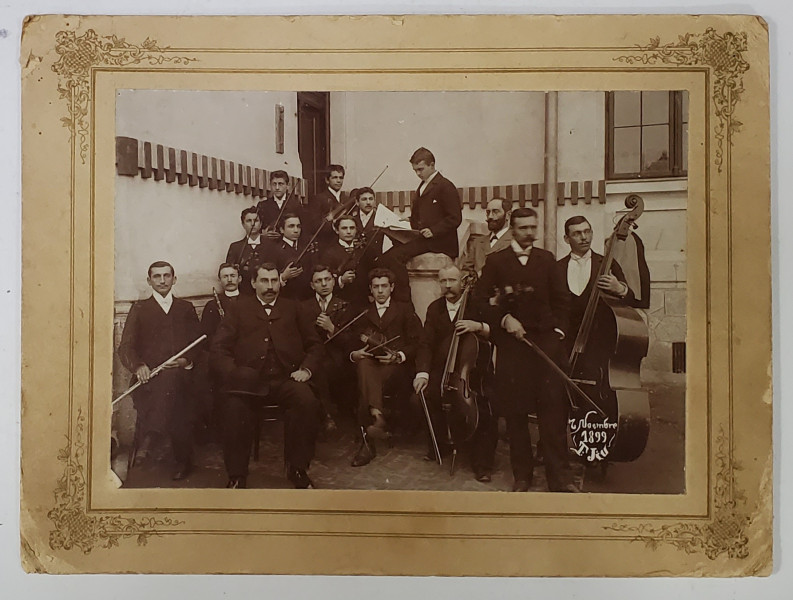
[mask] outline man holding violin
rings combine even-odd
[[[416,366],[417,373],[413,382],[414,391],[418,394],[425,391],[431,421],[439,444],[458,444],[447,421],[443,405],[448,399],[441,396],[441,388],[446,368],[461,370],[462,364],[447,365],[453,336],[475,335],[482,340],[488,340],[490,336],[490,327],[482,318],[478,307],[472,302],[466,303],[465,314],[460,314],[463,297],[463,276],[459,268],[451,263],[439,270],[438,275],[442,296],[430,304],[428,308],[422,337],[417,351]],[[491,482],[494,456],[497,440],[497,421],[491,414],[489,402],[479,393],[474,410],[478,410],[478,424],[471,439],[471,463],[476,481]],[[474,363],[464,367],[471,370],[476,381],[468,381],[469,386],[478,390],[482,390],[482,383],[487,380],[490,362],[489,344],[478,345],[476,356],[470,357],[458,356],[457,363],[468,358],[474,358]],[[427,459],[434,460],[434,449],[430,438]],[[462,409],[450,402],[446,408],[449,412]]]
[[[394,300],[392,296],[395,278],[393,272],[387,269],[375,268],[368,275],[370,292],[374,300],[363,315],[351,327],[357,347],[348,356],[356,366],[359,390],[359,418],[363,432],[362,443],[352,462],[352,466],[362,466],[368,464],[376,454],[374,443],[370,438],[385,439],[389,437],[386,420],[383,414],[383,391],[385,386],[409,380],[409,369],[412,365],[421,334],[421,323],[411,304]]]
[[[569,310],[569,295],[552,252],[533,247],[538,225],[537,213],[528,207],[512,210],[510,225],[513,239],[509,247],[488,255],[477,288],[477,296],[491,330],[491,338],[497,346],[495,406],[505,418],[510,447],[510,457],[514,478],[513,491],[528,491],[532,485],[534,461],[532,451],[528,415],[536,411],[549,491],[577,492],[567,464],[567,408],[563,378],[551,368],[546,358],[558,364],[566,363],[562,341],[568,326]]]

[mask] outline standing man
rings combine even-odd
[[[223,443],[225,464],[229,478],[228,488],[243,488],[247,486],[248,464],[254,432],[254,414],[266,393],[268,402],[276,401],[284,407],[284,452],[288,478],[296,488],[309,488],[314,486],[307,473],[313,454],[320,418],[320,406],[309,382],[320,367],[324,354],[321,342],[309,317],[297,304],[280,296],[280,276],[275,264],[265,263],[256,269],[252,283],[256,295],[241,297],[236,306],[221,322],[211,346],[210,362],[223,384],[226,395]]]
[[[504,248],[509,247],[512,240],[511,231],[509,225],[509,220],[512,209],[512,201],[508,199],[494,198],[487,204],[485,212],[488,231],[489,235],[472,237],[469,241],[462,259],[462,271],[475,272],[480,276],[487,256]]]
[[[416,358],[416,374],[413,384],[415,393],[425,392],[433,426],[440,443],[447,437],[448,426],[442,404],[441,387],[445,371],[447,358],[453,337],[471,333],[481,338],[480,352],[473,375],[476,379],[469,381],[472,387],[481,389],[490,367],[489,325],[483,321],[476,303],[469,300],[464,314],[460,314],[463,291],[462,272],[452,264],[439,269],[438,275],[442,296],[429,305]],[[493,417],[488,400],[480,395],[477,407],[479,412],[479,424],[471,440],[471,465],[476,481],[491,482],[495,450],[497,443],[497,420]],[[434,460],[434,450],[429,439],[427,458]]]
[[[625,281],[625,277],[619,264],[613,259],[610,271],[595,282],[594,279],[601,267],[603,256],[591,250],[591,245],[593,234],[591,226],[584,216],[579,215],[569,218],[565,223],[564,241],[570,246],[570,253],[558,261],[561,276],[566,283],[570,302],[570,336],[566,339],[568,351],[572,349],[572,345],[582,320],[594,284],[605,294],[612,299],[630,306],[634,300],[634,294]]]
[[[368,464],[376,454],[375,445],[368,437],[383,439],[388,437],[387,425],[383,412],[383,386],[398,383],[401,379],[408,383],[421,333],[421,322],[410,304],[392,299],[395,276],[389,269],[375,268],[368,275],[370,290],[373,300],[366,312],[351,328],[355,335],[350,348],[356,348],[348,356],[356,366],[359,390],[359,419],[364,433],[362,443],[352,462],[352,466],[362,466]]]
[[[263,262],[267,253],[265,249],[268,245],[266,240],[261,235],[261,221],[255,207],[250,207],[243,210],[241,214],[241,220],[245,233],[245,237],[231,244],[228,249],[225,262],[227,265],[239,265],[239,276],[242,281],[251,281],[251,267]],[[241,288],[242,293],[253,295],[253,289],[246,285]]]
[[[165,364],[165,369],[152,378],[151,371],[199,337],[199,323],[194,307],[190,302],[173,297],[172,289],[177,280],[172,265],[164,261],[156,261],[148,269],[147,282],[153,291],[152,296],[145,300],[137,301],[132,305],[125,324],[118,354],[125,367],[133,373],[133,380],[144,383],[132,394],[137,416],[135,432],[137,452],[136,463],[146,458],[159,437],[169,435],[176,466],[173,473],[173,480],[181,480],[188,476],[192,468],[192,431],[195,412],[189,388],[195,350],[180,358]]]
[[[326,187],[310,199],[306,207],[306,211],[310,216],[310,225],[313,233],[321,224],[323,219],[327,218],[330,213],[341,206],[344,200],[341,191],[345,176],[345,170],[342,165],[332,164],[327,167],[325,181]],[[321,251],[335,243],[336,237],[332,227],[328,224],[324,226],[323,231],[319,234],[318,239]]]
[[[299,215],[292,213],[286,213],[279,224],[280,242],[274,245],[274,261],[281,273],[282,293],[284,297],[299,301],[305,300],[311,297],[312,291],[310,286],[312,270],[316,252],[308,251],[303,253],[304,248],[300,241],[302,230],[302,223]],[[298,256],[303,255],[298,264]]]
[[[513,491],[528,491],[533,481],[533,461],[528,414],[536,412],[538,420],[548,486],[550,491],[578,491],[574,485],[567,464],[567,403],[563,381],[523,340],[524,336],[534,343],[557,364],[565,364],[562,339],[566,336],[569,314],[569,295],[552,253],[533,246],[538,226],[537,212],[529,208],[520,208],[512,211],[510,222],[513,239],[510,246],[487,257],[477,288],[477,294],[491,330],[491,338],[497,346],[498,358],[496,362],[496,401],[500,414],[505,415],[510,447],[510,456],[514,479]]]
[[[428,252],[443,253],[454,259],[459,255],[457,229],[462,221],[461,201],[455,185],[435,169],[435,156],[427,149],[422,147],[416,150],[410,158],[410,162],[414,171],[421,181],[411,208],[410,222],[413,229],[420,232],[420,237],[409,242],[395,247],[384,255],[384,259],[392,260],[403,265],[412,257]]]
[[[269,177],[272,196],[258,202],[256,207],[264,234],[266,238],[277,241],[282,237],[277,228],[279,218],[288,212],[303,217],[303,206],[299,199],[289,188],[289,176],[284,170],[277,170],[270,173]],[[288,204],[284,208],[284,203]]]
[[[327,265],[336,278],[337,288],[337,294],[346,301],[362,309],[368,302],[368,288],[366,281],[367,265],[372,263],[370,259],[374,252],[373,245],[366,246],[366,242],[361,241],[356,245],[355,241],[358,235],[358,228],[354,217],[347,215],[338,218],[334,225],[339,238],[332,245],[324,249],[321,258],[321,263]]]

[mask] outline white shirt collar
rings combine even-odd
[[[284,236],[282,236],[283,241],[293,248],[295,248],[297,242],[290,240]]]
[[[336,200],[340,202],[341,192],[342,191],[338,191],[338,192],[329,187],[328,186],[328,190],[336,199]]]
[[[422,182],[420,188],[422,194],[424,190],[425,190],[429,183],[433,180],[436,175],[438,175],[439,171],[435,170],[433,173],[426,181]]]
[[[169,291],[167,295],[163,297],[162,295],[155,291],[153,294],[153,296],[157,302],[167,315],[173,303],[173,296],[172,291]]]
[[[364,226],[368,223],[371,218],[375,213],[375,210],[372,210],[370,213],[366,214],[361,211],[359,211],[359,219],[360,219],[363,226]]]
[[[224,292],[225,296],[230,297],[235,297],[239,295],[240,293],[239,289],[237,289],[231,292],[224,290]]]
[[[491,236],[494,235],[495,237],[495,241],[499,241],[509,228],[509,227],[506,223],[503,228],[498,231],[494,233],[491,232]]]
[[[533,246],[529,245],[526,249],[524,249],[519,245],[517,241],[513,239],[511,242],[511,247],[516,254],[521,254],[530,252]]]
[[[258,295],[259,294],[255,294],[256,299],[257,299],[262,306],[270,306],[274,307],[275,303],[277,302],[278,296],[270,303],[267,303],[261,299]]]
[[[261,240],[261,236],[259,233],[256,238],[248,237],[247,238],[247,244],[252,245],[256,245],[260,244]]]
[[[462,301],[462,295],[461,295],[456,302],[453,303],[446,299],[446,303],[447,309],[452,309],[456,310],[460,305]]]
[[[591,260],[592,252],[590,248],[585,254],[581,256],[577,256],[577,255],[571,252],[570,255],[570,259],[575,261],[582,262],[588,261]]]
[[[283,204],[285,201],[287,197],[286,194],[279,200],[276,196],[273,196],[273,199],[278,206],[280,208]]]
[[[390,307],[391,297],[389,297],[386,301],[385,303],[381,304],[376,301],[375,302],[375,306],[378,311],[382,309],[386,309]]]
[[[315,293],[315,296],[319,305],[322,306],[325,300],[324,298],[317,293]],[[333,295],[332,293],[327,296],[327,306],[332,301]]]
[[[344,248],[353,248],[354,246],[353,242],[348,243],[340,239],[338,241],[340,245]]]

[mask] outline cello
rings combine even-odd
[[[471,439],[479,425],[479,412],[478,403],[482,401],[482,377],[484,365],[480,364],[480,348],[482,343],[476,334],[469,332],[459,335],[453,332],[441,382],[441,406],[446,418],[447,432],[447,440],[452,448],[450,475],[454,473],[457,446]],[[461,301],[457,314],[457,320],[463,320],[471,290],[475,281],[475,275],[471,274],[463,278],[463,289]],[[481,353],[487,360],[490,353]]]
[[[642,389],[639,373],[642,359],[647,355],[649,341],[648,328],[637,310],[604,293],[595,283],[602,276],[611,272],[615,247],[618,242],[624,242],[644,209],[643,199],[634,193],[625,199],[625,206],[630,210],[620,218],[605,245],[605,252],[598,272],[593,281],[592,289],[569,359],[569,375],[601,410],[596,411],[577,403],[570,397],[572,409],[569,420],[572,449],[585,462],[600,466],[605,470],[606,461],[633,461],[640,456],[646,447],[650,426],[650,415],[648,393]]]

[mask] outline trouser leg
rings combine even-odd
[[[566,484],[570,483],[569,479],[567,455],[568,449],[566,434],[567,420],[567,408],[563,385],[551,379],[546,381],[538,400],[538,415],[541,449],[545,466],[548,486],[551,491],[563,489]]]
[[[533,462],[531,440],[528,423],[528,415],[524,414],[511,414],[506,416],[506,420],[507,432],[509,437],[510,455],[511,464],[515,480],[525,480],[531,482],[533,477]]]
[[[223,441],[224,461],[229,478],[247,477],[250,451],[254,433],[255,405],[257,401],[230,394],[226,394],[223,413]]]
[[[320,422],[321,407],[320,403],[308,383],[290,380],[284,382],[274,389],[276,401],[285,408],[284,421],[284,453],[286,462],[295,467],[302,469],[307,469],[314,455],[315,444]]]
[[[471,441],[471,457],[472,467],[475,472],[484,471],[492,471],[494,464],[494,457],[498,439],[498,423],[497,419],[490,411],[489,403],[484,399],[480,399],[479,406],[479,425]]]

